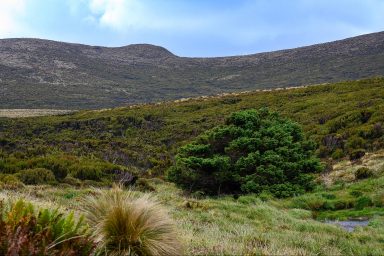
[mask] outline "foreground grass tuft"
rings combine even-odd
[[[85,197],[83,209],[86,217],[90,225],[94,230],[94,235],[96,240],[99,244],[98,249],[101,254],[105,253],[108,255],[178,255],[182,254],[181,245],[177,238],[172,221],[167,215],[158,202],[147,194],[139,196],[132,191],[125,192],[120,187],[115,187],[110,190],[106,191],[99,190],[100,195]]]

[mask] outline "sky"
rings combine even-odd
[[[147,43],[163,46],[178,56],[202,57],[240,55],[291,48],[331,41],[384,30],[384,0],[0,0],[0,38],[17,38],[22,37],[47,39],[60,41],[112,47],[138,43]]]

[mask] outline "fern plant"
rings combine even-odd
[[[68,215],[64,215],[57,210],[42,209],[37,211],[32,204],[20,200],[14,203],[0,201],[0,255],[91,255],[94,251],[96,245],[90,237],[88,233],[88,228],[84,223],[82,218],[75,220],[73,213]]]

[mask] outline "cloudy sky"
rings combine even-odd
[[[384,30],[384,0],[0,0],[0,38],[30,37],[105,46],[120,46],[135,43],[149,43],[163,46],[179,56],[217,56],[247,54],[295,47],[330,41],[363,34]]]

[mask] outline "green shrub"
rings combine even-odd
[[[295,197],[292,201],[292,205],[290,205],[294,208],[299,208],[309,210],[318,211],[324,208],[324,203],[325,205],[326,201],[324,198],[314,194],[308,194],[303,196]]]
[[[260,192],[259,196],[258,196],[261,201],[265,202],[273,199],[274,198],[272,194],[268,192],[265,191],[261,193]]]
[[[296,195],[312,189],[314,185],[312,173],[319,171],[323,168],[318,159],[313,156],[314,143],[305,140],[300,126],[296,123],[281,117],[276,113],[264,108],[257,111],[252,109],[234,113],[226,120],[226,124],[212,129],[201,135],[192,143],[180,148],[176,157],[175,165],[168,170],[167,178],[190,192],[197,191],[202,191],[208,194],[233,193],[253,193],[258,194],[264,191],[268,191],[277,197],[286,197]]]
[[[1,184],[0,188],[5,189],[11,189],[11,190],[20,188],[24,187],[24,185],[19,179],[17,176],[10,174],[0,174],[0,180]]]
[[[36,169],[31,169],[23,170],[17,174],[21,181],[25,184],[31,185],[42,184],[48,184],[52,183],[56,181],[55,177],[52,171],[42,168],[34,168]]]
[[[205,193],[202,191],[196,191],[192,193],[191,192],[191,197],[197,199],[202,199],[206,197]]]
[[[70,175],[68,175],[61,181],[64,183],[74,186],[81,186],[82,184],[82,183],[79,179],[75,178]]]
[[[360,167],[362,168],[357,169],[355,173],[355,178],[359,180],[360,179],[365,179],[373,176],[373,174],[372,170],[369,170],[371,169],[364,167]]]
[[[91,239],[87,231],[87,226],[83,223],[83,219],[75,220],[73,213],[66,216],[58,212],[57,210],[43,209],[36,211],[33,205],[20,200],[14,203],[0,201],[0,251],[5,255],[76,255],[93,255],[95,244]]]
[[[325,201],[322,207],[322,209],[327,210],[335,210],[335,202],[330,201],[326,201],[326,203]]]
[[[349,138],[346,145],[348,150],[351,151],[356,149],[360,149],[365,148],[366,141],[362,138],[358,136],[353,136]]]
[[[135,188],[140,191],[147,192],[152,192],[156,190],[154,186],[151,185],[147,179],[143,178],[139,178],[136,182],[135,184]]]
[[[237,200],[238,202],[249,205],[253,205],[259,203],[260,203],[260,199],[257,195],[251,194],[247,194],[249,195],[245,195],[239,196],[239,198]]]
[[[98,168],[93,166],[81,165],[83,166],[76,166],[72,167],[70,172],[73,177],[81,180],[85,180],[100,181],[103,175],[102,171]]]
[[[334,160],[338,160],[344,157],[345,155],[343,150],[339,148],[338,148],[332,153],[332,157]]]
[[[356,149],[358,150],[353,150],[349,155],[350,160],[353,161],[357,160],[361,158],[365,155],[365,150],[363,149]]]
[[[320,195],[326,199],[335,199],[336,197],[336,195],[328,193],[324,193]]]
[[[384,191],[380,191],[375,194],[374,193],[373,200],[372,199],[373,203],[376,207],[384,207]]]
[[[338,200],[334,202],[335,208],[335,210],[340,210],[352,208],[354,207],[354,205],[353,201],[345,200]]]
[[[353,190],[352,192],[351,190],[349,194],[352,196],[357,198],[362,196],[364,194],[362,192],[357,190]]]
[[[370,197],[364,196],[359,197],[356,201],[355,208],[355,209],[360,210],[361,210],[366,207],[372,206],[373,204],[372,199]]]

